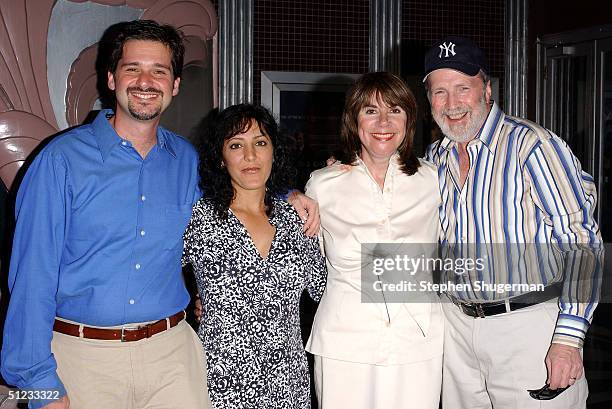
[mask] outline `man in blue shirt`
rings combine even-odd
[[[160,116],[179,90],[184,50],[180,34],[172,27],[142,20],[117,24],[107,31],[111,47],[108,69],[108,86],[116,96],[116,110],[103,110],[91,124],[76,128],[56,138],[43,149],[33,162],[20,187],[16,203],[16,225],[9,277],[11,300],[6,321],[2,354],[2,374],[8,382],[21,388],[30,399],[30,408],[142,408],[149,407],[180,408],[207,408],[209,403],[206,391],[204,355],[200,341],[184,320],[184,310],[190,298],[181,275],[182,234],[189,220],[192,206],[201,195],[198,187],[197,154],[191,144],[175,134],[159,126]]]

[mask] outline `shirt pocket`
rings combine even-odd
[[[163,234],[167,237],[163,241],[163,248],[167,250],[175,249],[183,246],[183,235],[189,221],[192,211],[192,204],[186,204],[184,205],[169,205],[165,206],[163,214],[163,220],[161,220]]]

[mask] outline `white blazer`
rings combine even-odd
[[[318,308],[309,340],[306,347],[309,352],[328,358],[368,364],[388,365],[401,364],[425,360],[442,355],[444,321],[439,299],[435,294],[429,295],[428,302],[414,302],[409,293],[401,293],[407,302],[372,302],[372,291],[362,291],[362,243],[396,243],[433,244],[438,242],[440,201],[436,167],[423,159],[417,173],[409,177],[401,171],[395,154],[390,161],[383,190],[379,187],[361,160],[354,166],[337,163],[313,172],[306,188],[307,195],[318,201],[321,213],[322,245],[326,256],[328,272],[327,287]]]

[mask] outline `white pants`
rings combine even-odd
[[[52,350],[58,365],[58,374],[66,389],[70,402],[70,409],[120,408],[125,409],[207,409],[211,408],[206,385],[206,371],[204,351],[201,342],[193,330],[185,321],[181,321],[178,325],[148,339],[132,342],[125,342],[109,340],[89,340],[53,332]]]
[[[424,361],[399,365],[390,365],[386,366],[356,363],[331,359],[315,355],[314,380],[319,409],[438,409],[439,404],[442,370],[442,356]]]
[[[444,409],[531,409],[539,408],[562,409],[585,409],[588,392],[587,382],[584,376],[573,385],[554,399],[547,401],[538,401],[529,396],[527,389],[538,389],[545,385],[547,377],[545,359],[551,340],[559,310],[556,302],[547,302],[503,314],[482,318],[474,318],[466,315],[444,296],[443,308],[446,316],[444,350],[443,385],[442,401]]]

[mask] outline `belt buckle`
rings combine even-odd
[[[125,332],[126,328],[124,327],[122,327],[121,330],[121,336],[120,341],[122,342],[126,342],[125,336]]]
[[[475,315],[467,314],[475,318],[485,318],[486,316],[483,307],[482,303],[473,302],[469,302],[467,303],[463,303],[462,305],[468,310],[474,311]]]
[[[121,330],[121,336],[120,341],[123,342],[127,342],[129,341],[125,339],[125,331],[131,331],[139,328],[133,327],[122,327]]]
[[[473,304],[479,319],[480,318],[485,318],[486,316],[483,308],[482,303],[475,303]]]

